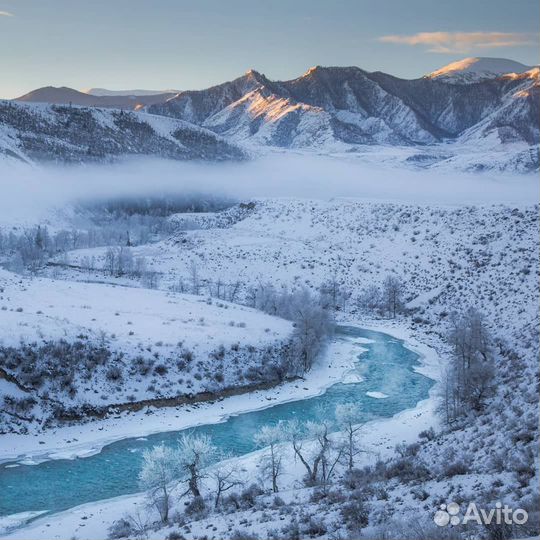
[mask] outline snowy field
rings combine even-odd
[[[215,392],[262,382],[249,376],[277,358],[293,336],[294,324],[251,307],[250,296],[256,288],[270,283],[280,290],[308,290],[314,294],[327,282],[347,291],[335,314],[336,322],[388,332],[422,355],[418,372],[439,381],[453,356],[447,338],[452,313],[474,306],[482,312],[493,341],[497,387],[486,411],[459,429],[446,431],[441,425],[439,384],[432,388],[429,399],[391,418],[364,424],[359,432],[363,450],[357,466],[396,461],[395,445],[412,445],[416,462],[429,464],[430,478],[402,481],[386,469],[387,481],[377,480],[368,493],[374,523],[384,523],[388,515],[431,520],[432,511],[451,494],[464,500],[476,493],[488,501],[511,500],[522,505],[536,500],[534,471],[529,475],[537,424],[537,396],[530,385],[537,375],[539,276],[537,179],[530,176],[472,176],[408,171],[400,175],[389,165],[374,172],[360,164],[357,157],[309,158],[300,154],[277,159],[277,153],[261,158],[260,167],[223,165],[217,172],[205,167],[162,164],[156,188],[167,190],[175,182],[237,198],[241,203],[221,212],[182,213],[169,216],[172,233],[128,249],[159,277],[151,290],[135,277],[107,272],[108,246],[68,250],[32,276],[0,270],[0,345],[6,355],[24,344],[42,348],[51,340],[77,344],[82,355],[108,354],[106,363],[44,379],[37,393],[40,401],[30,409],[34,421],[11,417],[9,433],[0,434],[0,460],[32,464],[46,460],[90,456],[112,441],[221,421],[231,415],[318,395],[335,382],[356,383],[362,378],[350,368],[364,344],[361,339],[332,341],[303,379],[202,403],[128,410],[82,422],[50,423],[47,401],[51,395],[73,409],[87,403],[94,407],[168,398],[184,393]],[[337,524],[342,519],[343,501],[317,501],[317,490],[302,483],[303,470],[289,446],[284,451],[279,505],[269,494],[260,464],[265,449],[234,460],[244,480],[255,481],[267,489],[252,510],[196,516],[170,527],[157,527],[150,536],[161,539],[177,529],[187,538],[234,538],[236,530],[260,536],[299,522],[321,519],[332,534],[344,534]],[[75,209],[70,202],[88,196],[87,180],[95,178],[97,169],[89,168],[75,177],[51,169],[24,177],[6,192],[0,226],[3,234],[44,223],[53,231],[72,227]],[[157,520],[142,493],[132,496],[89,504],[56,515],[41,517],[6,538],[95,540],[107,537],[109,525],[127,513]],[[379,287],[387,275],[399,276],[404,284],[402,309],[396,318],[367,311],[362,301],[370,287]],[[138,175],[134,162],[123,169],[103,169],[93,188],[102,196],[124,194],[129,183],[135,191],[143,187],[152,164],[143,162]],[[21,385],[4,376],[0,380],[1,395],[23,399],[34,381],[17,360],[7,370]],[[14,213],[13,205],[30,186],[43,193]],[[0,525],[6,531],[36,516],[24,514],[1,518]],[[225,290],[239,287],[235,304],[216,291],[217,284]],[[200,295],[188,294],[195,267]],[[376,390],[367,393],[373,401],[384,402],[389,396]],[[235,189],[216,188],[219,175],[222,183],[236,178]],[[425,436],[416,449],[417,436],[434,427],[438,436]],[[49,194],[42,183],[50,180],[54,189]]]
[[[260,366],[262,359],[253,347],[277,355],[280,347],[290,339],[292,327],[289,322],[242,306],[195,296],[154,290],[99,284],[75,283],[39,278],[28,280],[0,270],[0,331],[5,355],[23,343],[28,353],[16,353],[10,367],[26,390],[37,388],[33,395],[39,401],[31,410],[34,420],[30,425],[31,430],[39,429],[50,411],[49,398],[61,399],[65,406],[76,407],[80,405],[98,407],[153,399],[173,398],[184,393],[192,394],[251,384],[258,381],[243,378],[245,373]],[[34,369],[43,372],[40,382],[25,370],[20,354],[30,354],[31,348],[40,350],[44,360],[38,359]],[[20,387],[3,380],[6,393],[22,398],[26,397]],[[55,367],[57,361],[80,363],[78,368]]]

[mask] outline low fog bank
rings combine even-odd
[[[72,202],[98,200],[124,196],[145,196],[172,193],[204,193],[235,199],[244,199],[252,197],[297,197],[327,199],[335,197],[351,197],[380,202],[386,201],[419,204],[505,204],[516,205],[531,204],[539,201],[540,193],[536,175],[470,174],[404,170],[385,167],[377,168],[352,159],[275,153],[247,163],[225,164],[209,164],[176,162],[152,159],[135,159],[115,165],[40,168],[16,164],[0,164],[0,219],[3,224],[38,220],[53,207],[59,208]]]

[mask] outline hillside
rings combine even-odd
[[[290,340],[292,327],[289,322],[245,307],[189,295],[111,285],[74,283],[45,279],[25,279],[5,271],[0,271],[0,381],[4,400],[0,423],[2,432],[35,430],[56,420],[71,420],[102,415],[107,406],[186,396],[267,382],[270,378],[271,360],[279,363],[284,356],[282,349]]]
[[[105,93],[101,92],[97,89],[98,93],[86,92],[82,92],[66,87],[55,87],[49,86],[34,90],[13,100],[19,102],[56,104],[65,105],[75,105],[91,107],[114,108],[132,110],[137,110],[149,105],[163,102],[175,95],[173,92],[155,93],[157,94]]]
[[[242,301],[249,303],[255,290],[264,295],[265,286],[326,290],[335,303],[338,321],[383,327],[393,334],[410,336],[436,350],[442,367],[447,366],[453,354],[447,340],[456,316],[472,306],[480,311],[490,337],[490,353],[494,359],[494,387],[481,411],[471,411],[459,422],[448,426],[428,413],[427,403],[386,423],[363,426],[357,472],[348,475],[342,468],[330,485],[320,483],[314,487],[304,480],[302,467],[286,442],[279,493],[271,494],[264,474],[263,450],[234,462],[245,487],[216,510],[210,503],[215,490],[210,479],[205,482],[205,505],[193,510],[180,499],[177,515],[165,526],[156,522],[143,495],[101,502],[40,521],[11,535],[22,539],[30,530],[34,538],[47,538],[51,531],[70,530],[85,538],[105,535],[114,520],[122,537],[135,538],[139,533],[132,516],[146,515],[144,529],[156,538],[203,538],[297,537],[394,538],[461,538],[471,534],[471,528],[454,528],[451,535],[433,523],[434,510],[444,503],[472,501],[487,508],[502,500],[530,512],[529,528],[513,529],[510,537],[532,536],[538,523],[537,460],[538,419],[537,400],[538,376],[538,208],[537,204],[468,206],[422,205],[398,203],[370,203],[352,199],[314,200],[290,199],[258,199],[216,214],[201,214],[196,221],[199,229],[184,230],[185,214],[172,219],[179,229],[162,243],[133,247],[134,256],[145,257],[150,267],[160,273],[162,290],[189,285],[193,264],[197,266],[201,288],[216,297],[228,295],[231,287],[240,289]],[[116,279],[99,270],[105,260],[102,248],[69,252],[69,265],[58,276],[74,279]],[[369,306],[368,297],[388,274],[402,279],[404,307],[395,319]],[[84,264],[93,255],[95,264],[91,270]],[[483,527],[474,530],[482,537]]]
[[[0,100],[0,156],[31,162],[56,162],[60,163],[107,162],[126,156],[142,155],[184,160],[194,159],[214,161],[233,159],[243,159],[246,155],[238,147],[209,131],[179,120],[168,119],[147,114],[95,108],[76,107],[60,105],[26,104]]]

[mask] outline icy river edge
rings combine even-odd
[[[324,393],[328,387],[346,379],[362,349],[362,338],[342,339],[337,338],[330,343],[326,352],[304,380],[285,383],[272,389],[244,394],[197,406],[182,406],[169,409],[156,409],[124,414],[111,418],[78,426],[71,426],[36,435],[6,435],[1,438],[0,460],[5,461],[17,461],[27,463],[38,463],[47,459],[72,459],[98,453],[106,444],[126,438],[141,437],[155,433],[180,430],[198,425],[224,421],[231,415],[267,408],[282,403],[310,398]],[[37,513],[23,513],[0,518],[0,533],[12,532],[9,538],[64,538],[68,530],[79,538],[104,538],[111,522],[144,502],[144,494],[138,493],[84,504],[65,511],[42,517],[25,526],[19,527],[34,517]],[[361,434],[364,447],[377,457],[389,454],[398,442],[414,442],[419,432],[435,424],[435,399],[437,383],[430,390],[428,398],[417,403],[416,407],[404,410],[389,418],[375,420],[362,425]],[[440,379],[440,360],[434,349],[416,340],[403,325],[372,325],[357,321],[339,321],[343,324],[384,333],[404,341],[404,346],[419,354],[416,371],[436,381]],[[254,469],[258,451],[234,459],[245,468]],[[295,473],[289,473],[291,486],[295,480]],[[46,441],[46,452],[39,441]],[[84,515],[84,523],[79,522]]]

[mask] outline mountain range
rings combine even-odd
[[[147,93],[144,91],[123,94],[111,92],[104,89],[90,89],[85,92],[81,92],[77,90],[67,87],[55,87],[49,86],[37,89],[15,99],[18,102],[75,105],[93,107],[114,108],[134,110],[139,110],[148,105],[163,102],[175,96],[178,92],[169,92],[154,94]]]
[[[0,102],[0,124],[11,128],[11,136],[28,147],[28,140],[43,136],[32,128],[27,132],[14,124],[5,111],[25,105],[25,114],[42,114],[45,106],[29,104],[36,101],[56,104],[68,102],[71,106],[62,108],[62,117],[84,115],[94,118],[90,129],[99,140],[98,132],[103,129],[97,117],[115,118],[106,129],[114,129],[118,142],[124,129],[118,122],[119,112],[107,112],[104,107],[135,110],[121,114],[150,127],[146,134],[153,142],[141,146],[141,140],[116,147],[113,156],[133,153],[158,154],[183,159],[187,157],[200,158],[205,152],[196,152],[193,145],[186,151],[157,150],[163,130],[168,133],[180,129],[204,135],[206,141],[212,136],[221,159],[237,158],[267,148],[276,148],[329,153],[364,153],[380,147],[400,149],[404,161],[415,166],[430,167],[445,164],[475,170],[490,168],[530,171],[538,168],[540,82],[538,67],[527,66],[511,60],[487,58],[469,58],[450,64],[419,79],[406,80],[381,72],[369,72],[356,67],[313,67],[295,80],[273,81],[258,71],[250,70],[237,79],[206,89],[147,95],[118,95],[102,89],[98,96],[66,88],[41,88],[11,102]],[[68,129],[49,130],[48,137],[56,137],[58,143],[73,145],[73,133],[77,128],[77,121]],[[94,156],[93,147],[87,140],[86,152],[77,151],[75,160],[85,160],[84,153]],[[48,106],[46,115],[58,115],[54,106]],[[181,126],[170,128],[170,122],[180,122]],[[41,149],[41,158],[48,152]]]

